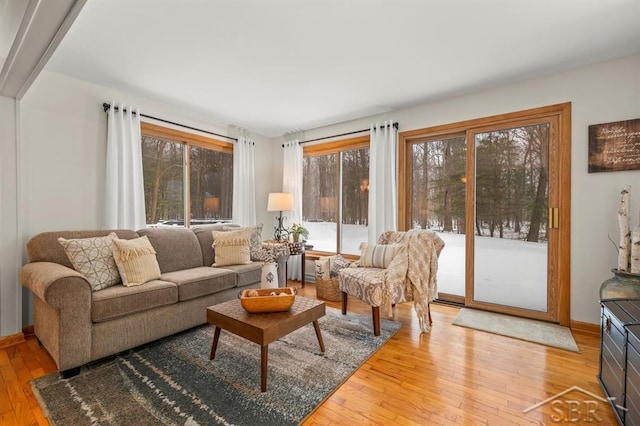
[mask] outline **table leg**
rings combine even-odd
[[[313,323],[314,328],[317,336],[321,351],[321,352],[325,352],[325,349],[322,337],[321,332],[319,325],[318,320],[314,320]]]
[[[305,286],[305,270],[306,256],[304,252],[303,252],[301,256],[302,257],[301,272],[302,275],[301,280],[301,285],[303,289]]]
[[[268,345],[263,345],[265,346],[261,346],[261,392],[265,392],[267,387],[267,367],[268,349]]]
[[[210,360],[213,360],[215,356],[216,351],[219,338],[220,334],[221,328],[216,326],[215,328],[214,335],[211,352],[210,355]]]

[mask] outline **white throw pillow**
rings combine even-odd
[[[323,259],[319,260],[315,261],[316,272],[315,274],[317,278],[325,279],[329,279],[331,270],[330,267],[330,260],[328,259]]]
[[[161,274],[155,251],[146,235],[138,238],[129,240],[121,239],[114,239],[112,244],[113,254],[124,285],[128,287],[140,285],[155,279],[159,279]]]
[[[401,244],[377,245],[371,245],[364,243],[361,247],[361,256],[359,260],[359,267],[366,267],[387,268],[399,250]]]
[[[213,267],[218,267],[230,265],[248,264],[252,264],[250,253],[250,241],[252,229],[248,228],[243,228],[239,230],[229,231],[212,231],[214,252],[215,256],[214,260]]]

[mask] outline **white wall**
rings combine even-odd
[[[587,170],[588,150],[588,126],[593,124],[640,118],[640,54],[597,64],[541,78],[518,82],[471,94],[423,104],[418,106],[385,114],[305,131],[305,138],[310,139],[367,128],[371,122],[393,119],[399,122],[399,131],[405,131],[565,102],[572,102],[572,166],[571,265],[571,320],[599,323],[599,285],[612,275],[611,269],[616,267],[617,254],[609,236],[617,242],[618,234],[616,213],[619,200],[619,189],[624,185],[632,185],[632,225],[638,225],[640,214],[640,171],[631,171],[589,174]],[[281,143],[281,139],[273,139],[274,148]],[[278,180],[278,174],[274,172],[274,179]]]
[[[42,231],[96,229],[103,227],[103,200],[105,172],[106,138],[106,116],[102,108],[102,102],[131,104],[140,108],[142,113],[221,134],[228,134],[227,123],[216,125],[212,118],[187,112],[182,109],[47,71],[43,71],[39,76],[21,102],[21,127],[22,135],[20,145],[22,160],[20,164],[22,228],[20,232],[20,247],[23,248],[30,237]],[[271,169],[272,145],[268,138],[254,134],[256,154],[255,159],[257,221],[270,224],[272,219],[266,211],[268,193],[271,189]],[[29,294],[23,317],[26,325],[30,323],[32,316]]]
[[[17,111],[15,99],[0,96],[0,255],[0,336],[12,335],[20,332],[22,328],[21,309],[21,292],[17,277],[17,272],[21,259],[19,255],[21,245],[18,237],[17,194],[17,173],[16,166],[18,157],[16,123]]]

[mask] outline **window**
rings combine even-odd
[[[369,172],[369,136],[307,147],[304,150],[303,173],[303,224],[311,232],[308,243],[314,245],[314,250],[347,254],[359,254],[359,244],[367,240]]]
[[[185,226],[185,217],[189,219],[186,226],[207,223],[230,221],[232,213],[233,177],[233,144],[142,122],[142,150],[146,216],[147,226]]]

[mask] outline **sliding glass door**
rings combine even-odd
[[[465,296],[465,220],[466,152],[466,142],[465,135],[421,140],[411,145],[411,166],[413,173],[411,184],[411,195],[410,222],[412,228],[433,229],[444,240],[447,248],[441,255],[439,261],[439,299],[458,301]]]
[[[424,228],[434,230],[446,243],[439,259],[438,282],[438,299],[460,303],[467,306],[567,324],[569,320],[570,120],[570,103],[401,133],[401,180],[400,197],[407,200],[406,206],[400,206],[401,229]]]
[[[549,166],[550,122],[541,122],[536,124],[469,132],[474,143],[473,184],[474,210],[470,216],[473,221],[473,278],[466,304],[479,306],[498,305],[507,309],[523,309],[546,313],[548,309],[548,264],[553,262],[548,256],[549,230],[547,224],[549,200]]]

